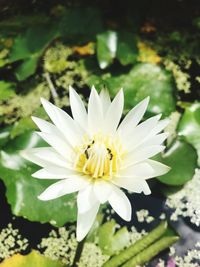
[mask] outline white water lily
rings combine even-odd
[[[149,158],[164,150],[165,146],[161,145],[167,137],[167,133],[159,133],[165,128],[168,123],[167,119],[159,121],[161,115],[155,116],[139,124],[146,110],[149,101],[148,97],[141,102],[129,112],[120,124],[120,120],[122,115],[124,102],[123,90],[120,90],[112,102],[107,91],[103,89],[99,95],[93,87],[89,99],[87,112],[81,99],[74,89],[70,87],[70,102],[73,119],[65,112],[44,99],[40,99],[53,124],[33,116],[33,120],[41,131],[37,133],[52,147],[35,148],[24,151],[22,156],[43,168],[33,174],[33,177],[40,179],[60,179],[60,181],[56,182],[47,188],[39,197],[39,199],[45,201],[57,198],[74,192],[78,192],[77,199],[78,213],[77,224],[77,240],[80,241],[85,237],[93,224],[100,205],[108,201],[117,214],[127,221],[131,221],[131,205],[128,198],[120,188],[123,188],[133,192],[139,193],[150,194],[150,189],[146,181],[147,179],[162,175],[169,171],[169,167]]]

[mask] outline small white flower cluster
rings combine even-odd
[[[186,255],[182,256],[184,257],[176,256],[175,255],[174,260],[177,267],[196,267],[200,265],[197,265],[197,262],[200,262],[200,246],[199,242],[197,242],[195,248],[196,249],[189,250]],[[173,248],[173,253],[175,253],[175,251]]]
[[[43,251],[43,254],[47,257],[52,259],[53,260],[60,260],[65,264],[72,264],[73,262],[74,257],[77,245],[77,243],[74,232],[73,234],[72,232],[72,228],[71,227],[69,231],[64,227],[62,227],[57,230],[52,230],[47,238],[43,238],[41,242],[38,246],[39,249]]]
[[[141,232],[138,232],[136,228],[133,226],[131,228],[131,232],[129,232],[129,244],[127,244],[127,248],[128,247],[133,244],[138,240],[140,239],[148,233],[143,229]]]
[[[101,267],[109,258],[109,256],[107,255],[103,255],[101,249],[94,243],[88,243],[86,242],[83,249],[82,255],[78,264],[79,267]]]
[[[136,212],[136,214],[137,218],[139,222],[145,222],[150,223],[156,219],[154,217],[149,215],[149,211],[145,209],[142,209]]]
[[[199,210],[200,204],[200,169],[197,169],[194,176],[192,180],[187,183],[181,190],[174,194],[169,196],[166,201],[166,205],[170,208],[174,209],[174,210],[170,218],[170,219],[174,221],[178,220],[178,216],[189,217],[191,222],[192,223],[198,226],[200,226],[200,208]]]
[[[28,245],[28,240],[24,238],[19,234],[19,230],[15,229],[13,229],[12,224],[8,224],[7,228],[4,228],[0,233],[0,260],[3,260],[10,257],[15,254],[20,252],[25,251]]]

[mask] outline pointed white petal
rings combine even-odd
[[[79,213],[78,211],[77,226],[77,230],[76,228],[77,234],[77,240],[80,242],[87,234],[91,228],[95,220],[97,213],[99,209],[100,203],[96,202],[94,206],[85,213]]]
[[[80,124],[82,128],[86,128],[87,130],[87,113],[84,105],[83,102],[80,97],[72,87],[71,86],[69,87],[70,103],[71,109],[74,120]]]
[[[164,119],[158,122],[158,123],[151,132],[151,135],[155,135],[162,131],[165,127],[166,129],[167,124],[168,125],[170,121],[169,119]]]
[[[83,134],[83,132],[81,129],[69,115],[61,109],[57,107],[48,101],[42,98],[41,101],[42,103],[44,108],[51,119],[56,126],[63,134],[66,138],[70,145],[71,144],[73,146],[77,145],[77,144],[80,140]]]
[[[140,145],[146,138],[148,135],[156,125],[161,116],[162,115],[157,115],[153,117],[152,117],[149,119],[138,125],[137,127],[133,129],[129,128],[130,132],[127,131],[123,136],[123,140],[127,148],[131,151],[136,147]]]
[[[93,185],[92,183],[87,186],[87,187],[82,190],[80,190],[77,197],[78,211],[80,213],[84,213],[88,211],[90,209],[98,202],[93,190]]]
[[[86,186],[87,186],[88,183],[87,183],[86,179],[79,177],[70,177],[72,178],[65,179],[55,183],[48,187],[42,194],[38,196],[39,199],[44,201],[49,200],[55,199],[64,195],[72,193],[80,190]]]
[[[103,204],[107,201],[112,190],[112,184],[106,181],[102,181],[104,180],[100,181],[96,181],[94,185],[94,192],[97,198],[101,204]]]
[[[129,176],[134,177],[145,177],[150,174],[153,174],[153,168],[150,166],[151,165],[145,162],[143,162],[141,163],[135,164],[130,166],[126,168],[125,169],[122,165],[123,170],[122,168],[118,173],[117,176],[125,177]]]
[[[62,138],[64,137],[62,133],[60,132],[56,126],[51,123],[48,122],[42,119],[32,116],[32,119],[41,131],[47,133],[57,136],[60,136],[58,137]]]
[[[151,136],[150,134],[150,137],[146,138],[144,142],[140,145],[144,146],[159,145],[160,145],[166,140],[169,135],[168,133],[162,133],[157,135]]]
[[[169,171],[170,171],[171,168],[166,165],[163,164],[157,161],[152,160],[148,159],[146,162],[151,166],[153,170],[153,174],[152,174],[149,176],[147,177],[150,178],[163,175],[167,173]]]
[[[103,118],[103,111],[101,101],[99,96],[95,88],[92,88],[89,99],[88,108],[88,122],[89,130],[93,133],[97,132],[102,128]]]
[[[139,178],[141,179],[134,177],[115,177],[114,179],[113,177],[112,183],[127,190],[137,193],[141,193],[143,191],[143,187],[141,181],[143,179]]]
[[[32,153],[37,157],[42,160],[46,160],[44,161],[48,162],[48,166],[55,165],[66,168],[70,168],[72,167],[66,159],[59,154],[51,147],[40,147],[42,148],[38,148],[32,149]]]
[[[104,122],[104,126],[103,128],[105,132],[113,134],[116,130],[118,126],[122,115],[124,103],[124,96],[122,88],[115,97],[107,110]]]
[[[42,167],[48,166],[50,164],[45,160],[43,160],[39,158],[33,153],[35,149],[28,149],[26,150],[20,151],[20,155],[25,159],[34,163]]]
[[[72,148],[68,145],[69,144],[60,138],[56,136],[49,134],[41,132],[38,132],[38,136],[39,135],[51,146],[63,157],[70,162],[72,161],[73,152]]]
[[[153,145],[155,146],[146,146],[141,148],[139,147],[138,149],[134,150],[126,155],[124,161],[124,167],[127,167],[145,160],[152,157],[157,154],[164,150],[165,148],[165,146],[157,145]]]
[[[71,177],[69,176],[77,175],[77,172],[70,170],[66,168],[59,167],[53,166],[48,166],[48,167],[41,169],[36,172],[32,174],[33,177],[41,179],[63,179]]]
[[[102,89],[100,93],[100,98],[102,105],[103,110],[103,114],[105,115],[111,103],[111,102],[108,90],[106,89]]]
[[[145,195],[147,195],[151,194],[151,191],[147,182],[144,180],[143,183],[143,191]]]
[[[129,131],[130,126],[132,128],[133,128],[139,123],[143,116],[147,108],[149,101],[149,97],[146,98],[135,106],[126,116],[120,125],[118,130],[123,134],[124,131]]]
[[[113,186],[113,190],[108,200],[111,206],[120,217],[127,221],[129,221],[131,220],[131,216],[132,210],[130,202],[126,195],[119,188],[115,186],[114,188]]]

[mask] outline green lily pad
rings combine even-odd
[[[127,65],[133,63],[134,63],[137,61],[138,53],[137,41],[134,35],[130,33],[126,32],[122,32],[118,34],[118,38],[117,51],[116,56],[122,65]]]
[[[187,142],[194,146],[197,151],[198,157],[198,164],[200,167],[200,103],[196,103],[186,108],[186,109],[180,121],[178,128],[178,133],[179,135],[184,137]]]
[[[128,244],[129,240],[129,235],[128,231],[126,227],[125,227],[120,228],[116,233],[116,222],[113,220],[110,221],[105,223],[99,228],[99,229],[97,234],[99,242],[98,244],[102,251],[104,253],[111,256],[117,253],[121,250]]]
[[[24,255],[17,254],[7,259],[2,263],[1,262],[0,267],[11,267],[9,266],[16,267],[28,267],[26,266],[33,267],[61,267],[64,265],[56,261],[54,261],[42,255],[38,252],[33,250],[30,254],[24,256]]]
[[[13,214],[24,217],[31,221],[38,221],[42,223],[48,222],[58,227],[62,226],[67,222],[72,222],[76,220],[77,212],[75,196],[74,194],[67,195],[57,199],[43,202],[36,197],[55,181],[35,179],[30,175],[38,169],[38,167],[30,162],[25,160],[20,156],[19,151],[23,149],[34,147],[47,146],[37,135],[36,133],[30,132],[21,135],[14,139],[9,141],[5,147],[1,150],[0,159],[0,175],[6,187],[6,193],[7,199],[11,207]]]
[[[157,178],[160,181],[168,185],[179,186],[184,184],[188,181],[191,180],[194,174],[197,163],[197,155],[195,149],[189,144],[185,142],[180,140],[176,140],[166,152],[166,153],[161,156],[154,157],[163,163],[171,167],[171,170],[166,174],[162,176]]]
[[[11,50],[9,60],[11,63],[17,61],[22,60],[22,63],[16,68],[15,72],[16,78],[20,81],[24,80],[35,73],[40,56],[42,55],[45,49],[49,43],[59,35],[58,29],[54,26],[50,25],[48,25],[49,28],[47,32],[46,27],[48,26],[36,27],[29,28],[25,34],[17,37]]]
[[[110,65],[115,57],[117,48],[117,33],[113,31],[108,31],[97,35],[97,58],[101,69],[104,69]]]

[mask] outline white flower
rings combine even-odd
[[[87,112],[79,96],[74,89],[70,88],[70,101],[73,119],[65,112],[44,99],[40,99],[53,124],[33,116],[33,120],[37,125],[41,131],[37,133],[52,147],[35,148],[24,151],[23,156],[27,159],[39,165],[43,168],[34,173],[33,177],[41,179],[61,179],[47,188],[38,198],[43,201],[54,199],[70,193],[78,191],[77,200],[78,209],[77,228],[77,240],[80,241],[85,237],[93,224],[100,205],[108,201],[117,214],[127,221],[131,221],[131,205],[126,195],[120,188],[123,188],[133,192],[139,193],[150,194],[150,190],[146,180],[153,177],[165,174],[170,168],[156,161],[149,159],[163,150],[166,147],[160,144],[167,138],[167,133],[160,133],[168,123],[168,119],[159,121],[161,115],[154,116],[138,125],[146,110],[149,101],[148,97],[141,102],[130,111],[119,125],[123,110],[124,100],[123,90],[120,90],[112,102],[107,91],[103,89],[99,95],[92,87]]]

